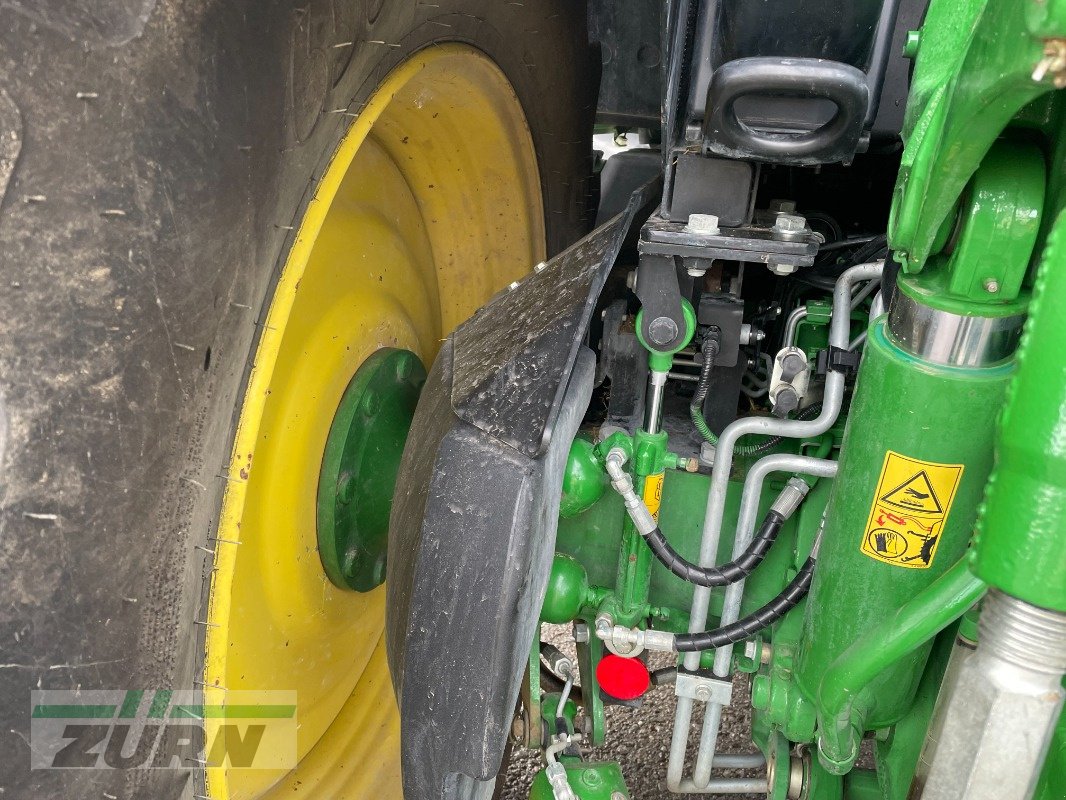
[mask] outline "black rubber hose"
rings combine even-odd
[[[753,613],[731,624],[712,630],[700,633],[679,635],[674,638],[675,648],[679,652],[687,652],[708,650],[744,640],[781,619],[785,614],[796,606],[809,590],[813,577],[816,560],[811,556],[804,564],[796,576],[777,597]]]
[[[756,535],[742,554],[732,561],[719,566],[702,567],[689,561],[679,554],[667,541],[658,526],[644,538],[659,561],[674,574],[687,581],[705,587],[725,586],[746,578],[762,561],[775,540],[785,520],[781,514],[771,510],[767,514]]]

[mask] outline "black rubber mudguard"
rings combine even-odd
[[[626,210],[486,305],[444,343],[424,387],[400,468],[392,510],[388,566],[387,627],[389,661],[401,714],[401,754],[405,800],[476,798],[491,796],[539,616],[554,547],[563,472],[570,445],[589,402],[594,376],[594,356],[583,344],[596,301],[630,224],[652,191],[648,186],[634,194]]]

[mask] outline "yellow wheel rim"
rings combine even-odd
[[[365,594],[339,590],[326,578],[316,551],[316,495],[320,462],[334,412],[352,375],[369,354],[384,346],[413,350],[428,366],[446,334],[500,288],[544,258],[544,223],[535,152],[520,104],[502,73],[479,50],[452,44],[421,51],[395,69],[375,91],[342,140],[305,211],[291,251],[278,279],[249,378],[229,465],[210,591],[204,676],[206,703],[221,703],[232,690],[296,690],[298,767],[288,772],[207,767],[207,794],[220,799],[263,797],[370,798],[401,797],[398,755],[399,725],[384,651],[384,586]]]

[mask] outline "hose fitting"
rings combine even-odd
[[[770,510],[776,512],[785,520],[789,519],[795,512],[810,491],[810,486],[803,480],[797,477],[792,477],[772,504]]]
[[[626,453],[620,448],[612,448],[608,453],[605,462],[606,469],[610,477],[612,486],[623,499],[626,509],[638,532],[642,537],[646,537],[657,528],[656,522],[642,500],[635,492],[631,476],[623,469],[627,459]]]

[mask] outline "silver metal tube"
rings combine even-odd
[[[747,548],[754,536],[763,484],[769,474],[775,472],[789,472],[824,477],[835,477],[839,465],[835,461],[790,454],[773,454],[760,459],[749,471],[745,479],[733,550],[733,558],[739,557]],[[697,786],[705,786],[710,780],[712,763],[718,764],[714,753],[722,709],[719,704],[711,702],[706,710],[692,779]],[[720,625],[728,625],[739,619],[745,581],[741,580],[726,587]],[[715,650],[713,672],[717,677],[728,677],[733,648],[730,643]]]
[[[821,435],[835,424],[842,402],[845,381],[843,373],[832,371],[826,376],[821,413],[812,420],[783,420],[771,417],[746,417],[733,422],[721,433],[716,451],[702,532],[699,560],[700,566],[713,566],[717,557],[734,448],[738,439],[747,434],[759,434],[801,438]],[[851,288],[856,282],[878,278],[883,270],[883,261],[851,267],[841,275],[834,288],[833,312],[830,324],[829,345],[841,348],[847,348],[850,331]],[[668,786],[680,786],[693,700],[679,696],[668,764]],[[690,615],[689,631],[695,633],[705,631],[711,591],[708,587],[696,586],[694,592]],[[686,653],[683,664],[686,669],[695,670],[699,667],[700,653]],[[684,728],[680,724],[681,718],[687,718]]]
[[[722,769],[758,769],[766,766],[766,760],[762,753],[739,754],[723,753],[716,756],[714,762],[714,767]]]
[[[800,322],[807,316],[808,312],[806,306],[798,306],[787,316],[783,337],[782,347],[794,346],[794,344]]]
[[[691,780],[683,780],[677,789],[671,790],[678,793],[741,794],[765,794],[768,790],[768,780],[764,777],[757,778],[720,778],[712,780],[707,787],[699,787]]]
[[[571,669],[571,674],[566,677],[566,681],[563,690],[560,695],[559,701],[557,707],[556,718],[565,717],[565,710],[566,704],[569,699],[574,683],[574,676]]]
[[[865,329],[855,337],[848,345],[848,350],[854,350],[864,343],[867,338],[868,333]]]
[[[878,292],[871,304],[869,319],[872,322],[885,313],[884,297],[882,292]]]
[[[880,281],[877,279],[870,282],[853,295],[852,301],[850,306],[850,310],[855,310],[866,298],[880,287]]]
[[[649,374],[646,399],[644,422],[644,430],[650,434],[658,433],[660,428],[665,385],[668,376],[668,372],[651,371]]]

